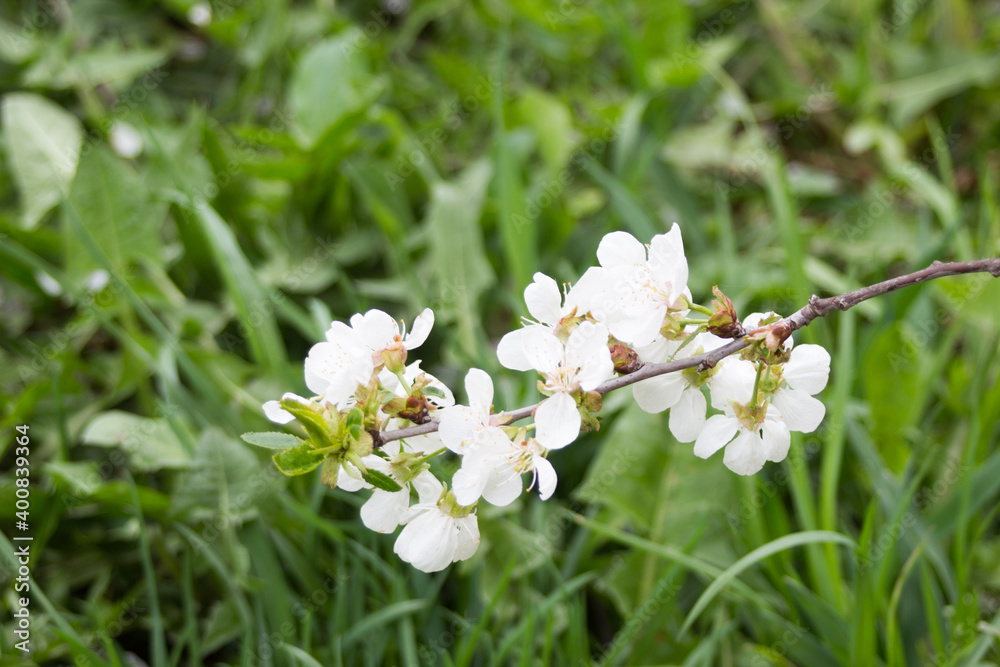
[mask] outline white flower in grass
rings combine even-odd
[[[370,310],[366,313],[351,316],[351,327],[341,322],[333,322],[326,334],[326,341],[313,345],[305,361],[305,380],[308,388],[327,402],[339,404],[356,392],[359,385],[367,384],[377,366],[387,363],[402,367],[408,350],[417,348],[425,341],[433,325],[433,312],[426,308],[416,319],[410,334],[402,334],[397,322],[381,310]]]
[[[522,474],[529,473],[533,475],[529,489],[538,484],[540,499],[547,500],[556,488],[557,476],[553,466],[545,457],[545,449],[533,438],[526,438],[513,441],[499,428],[491,428],[481,433],[477,441],[468,448],[463,456],[461,469],[454,474],[453,487],[456,500],[460,505],[471,505],[481,497],[495,506],[506,506],[515,500],[523,490]]]
[[[793,348],[788,361],[778,367],[772,367],[774,375],[769,382],[764,383],[766,392],[777,383],[777,388],[768,392],[772,405],[790,430],[806,433],[812,432],[818,427],[825,415],[825,404],[812,396],[824,389],[828,381],[831,359],[827,350],[819,345],[803,344]]]
[[[537,439],[551,449],[563,448],[578,437],[582,420],[573,393],[578,390],[591,391],[613,374],[613,364],[607,344],[608,331],[605,325],[584,321],[575,328],[565,343],[545,329],[533,328],[524,339],[524,353],[533,368],[545,376],[545,391],[551,395],[539,404],[534,413]],[[502,364],[509,367],[498,349],[498,355]]]
[[[581,317],[591,310],[593,301],[603,288],[604,274],[600,269],[591,268],[569,290],[563,297],[555,280],[540,272],[534,273],[534,281],[524,289],[524,300],[530,314],[536,321],[505,335],[499,343],[497,351],[503,365],[513,370],[524,371],[531,370],[532,365],[524,353],[525,336],[530,336],[532,331],[540,329],[559,334],[563,319]]]
[[[771,405],[751,405],[756,377],[756,370],[753,364],[741,359],[731,359],[714,377],[711,384],[712,406],[725,411],[720,415],[714,415],[707,420],[695,443],[694,453],[701,458],[707,458],[725,446],[724,462],[727,467],[742,476],[757,473],[767,461],[779,462],[787,456],[790,444],[789,428]]]
[[[470,405],[455,405],[442,410],[439,416],[439,425],[438,434],[446,447],[457,454],[464,454],[467,446],[477,440],[484,431],[504,425],[506,418],[501,414],[495,415],[491,412],[494,394],[494,387],[491,377],[481,369],[473,368],[466,375],[465,386]]]
[[[442,570],[450,564],[471,557],[478,548],[480,537],[476,515],[472,513],[472,508],[458,505],[451,492],[442,493],[443,488],[440,482],[432,477],[422,479],[416,486],[420,501],[406,510],[402,522],[406,524],[395,542],[394,551],[404,561],[425,572],[434,572]]]
[[[638,346],[646,345],[652,342],[663,325],[664,319],[670,312],[686,312],[685,298],[691,298],[687,288],[688,268],[679,226],[675,223],[668,233],[654,236],[647,248],[628,232],[613,232],[602,238],[597,254],[601,267],[607,271],[607,284],[594,312],[596,319],[606,322],[612,335],[619,340]]]
[[[401,486],[401,490],[393,492],[373,487],[362,479],[355,478],[345,471],[343,465],[338,474],[338,486],[348,491],[355,491],[361,488],[373,488],[372,494],[362,507],[360,513],[362,521],[369,529],[381,533],[392,532],[403,522],[410,504],[411,487],[418,489],[424,486],[431,485],[437,481],[430,472],[425,469],[410,481],[401,481],[399,470],[392,462],[400,453],[401,449],[398,442],[393,442],[383,446],[383,451],[390,456],[389,460],[372,455],[363,458],[366,467],[387,475]]]
[[[691,442],[697,438],[706,421],[707,402],[700,387],[708,382],[727,361],[723,359],[713,370],[700,373],[694,368],[657,376],[633,384],[633,395],[640,408],[649,413],[658,413],[670,408],[668,425],[671,432],[679,442]],[[643,362],[661,363],[698,355],[721,347],[728,342],[711,334],[702,332],[684,346],[684,340],[669,341],[659,335],[650,345],[637,348],[636,352]]]

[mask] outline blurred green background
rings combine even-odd
[[[835,359],[820,431],[794,440],[790,458],[744,480],[671,439],[664,416],[641,413],[626,390],[606,397],[602,428],[551,456],[560,476],[557,496],[544,504],[530,494],[508,508],[480,507],[481,548],[474,558],[435,575],[420,574],[392,555],[393,537],[371,533],[357,519],[362,497],[322,487],[318,473],[288,481],[238,435],[267,427],[259,404],[286,391],[304,392],[301,361],[332,320],[375,306],[408,321],[429,305],[438,323],[419,357],[460,396],[465,370],[481,366],[498,378],[498,408],[535,401],[534,378],[499,369],[493,346],[525,313],[520,294],[536,269],[570,282],[591,264],[602,234],[623,228],[645,242],[677,220],[683,228],[694,298],[707,302],[716,283],[743,313],[770,308],[788,315],[814,294],[835,294],[940,261],[1000,255],[1000,3],[939,0],[824,2],[535,2],[524,0],[350,2],[74,0],[0,3],[0,272],[1,600],[13,610],[14,427],[28,423],[31,437],[32,655],[17,652],[10,613],[3,615],[0,665],[995,665],[1000,634],[1000,429],[1000,283],[985,275],[943,279],[880,298],[812,325],[796,339],[825,345]],[[808,530],[840,534],[852,544],[818,543]]]

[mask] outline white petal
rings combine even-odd
[[[640,408],[649,413],[659,413],[674,406],[680,400],[682,393],[687,385],[681,373],[671,373],[650,378],[639,382],[633,385],[633,395]]]
[[[452,490],[458,503],[465,506],[473,504],[481,497],[486,484],[486,477],[478,467],[465,465],[463,460],[463,465],[454,475],[452,479]]]
[[[723,415],[714,415],[707,420],[704,427],[698,437],[694,447],[694,453],[701,458],[707,458],[729,443],[740,426],[739,422],[736,418]]]
[[[372,485],[360,478],[360,473],[352,464],[346,463],[338,468],[337,488],[350,492],[355,492],[363,488],[373,488]],[[344,469],[350,464],[352,470],[358,477],[353,476]]]
[[[534,282],[528,285],[524,291],[524,299],[529,312],[534,319],[550,326],[556,326],[561,318],[561,295],[556,281],[543,273],[537,271],[534,275]]]
[[[590,267],[577,282],[573,284],[566,296],[563,312],[568,313],[575,311],[576,316],[581,316],[588,312],[601,310],[598,304],[600,298],[607,286],[610,279],[608,272],[600,267]],[[600,312],[593,312],[596,318]]]
[[[291,413],[281,408],[279,401],[275,400],[271,400],[264,403],[262,407],[266,417],[274,423],[281,424],[287,424],[296,418]]]
[[[565,360],[567,365],[579,369],[576,377],[582,389],[589,391],[593,390],[602,382],[612,376],[615,368],[607,345],[608,339],[608,329],[602,324],[595,324],[585,320],[573,332],[566,343]]]
[[[688,266],[684,251],[680,228],[675,222],[668,233],[654,236],[650,244],[648,264],[652,275],[663,286],[669,285],[671,300],[675,300],[683,294],[688,280]]]
[[[819,400],[809,395],[806,391],[799,389],[782,388],[775,393],[771,405],[776,408],[781,418],[790,430],[810,433],[816,429],[825,415],[825,405]]]
[[[540,325],[529,325],[512,331],[503,336],[497,347],[497,358],[503,366],[512,370],[523,371],[534,370],[531,362],[525,352],[525,337],[530,336],[529,331],[536,329],[548,329]]]
[[[789,360],[783,367],[783,377],[791,388],[806,391],[810,396],[824,390],[829,378],[831,358],[829,352],[821,346],[810,344],[796,346],[792,351]]]
[[[608,326],[612,334],[618,339],[636,346],[644,346],[654,341],[662,326],[667,310],[666,306],[661,306],[654,308],[642,309],[638,315],[610,322]]]
[[[644,263],[646,259],[646,249],[635,237],[626,232],[618,231],[605,235],[599,245],[597,252],[598,260],[603,268],[613,268]]]
[[[328,402],[337,403],[355,393],[359,384],[367,382],[375,368],[369,354],[359,354],[358,349],[351,349],[337,342],[320,342],[312,347],[305,361],[305,379],[309,389],[319,395],[323,395]]]
[[[483,499],[493,505],[500,507],[508,505],[514,501],[521,493],[523,489],[521,474],[516,471],[511,463],[506,461],[506,465],[498,466],[487,476],[482,495]]]
[[[488,419],[494,398],[494,387],[492,379],[489,374],[479,368],[471,368],[465,378],[465,386],[469,401],[469,405],[485,418]]]
[[[372,350],[377,351],[381,350],[388,346],[399,333],[399,327],[395,320],[385,312],[377,309],[372,309],[363,315],[355,314],[350,320],[352,329],[356,332],[362,343]]]
[[[543,401],[535,411],[536,438],[542,446],[548,449],[558,449],[564,447],[574,441],[578,437],[582,419],[575,401],[569,394],[560,392]]]
[[[555,469],[547,459],[537,455],[534,460],[535,471],[537,475],[537,481],[539,494],[539,498],[544,501],[551,497],[555,490],[557,485],[557,475]]]
[[[394,546],[394,550],[404,561],[425,572],[434,572],[439,571],[451,563],[456,547],[456,536],[451,525],[452,519],[435,508],[422,513],[402,530]]]
[[[480,542],[480,535],[477,518],[475,514],[471,514],[466,517],[456,520],[454,528],[456,531],[456,542],[452,559],[452,563],[470,558],[476,551]]]
[[[469,445],[474,442],[478,433],[483,427],[480,414],[476,409],[465,406],[457,405],[443,410],[439,414],[439,428],[438,432],[443,443],[450,450],[458,454],[463,454]]]
[[[371,530],[382,533],[394,531],[398,525],[409,504],[409,489],[407,485],[399,492],[391,492],[376,488],[369,499],[362,507],[360,513],[363,524]]]
[[[693,356],[694,351],[701,349],[705,353],[719,348],[732,341],[724,339],[709,333],[704,332],[697,335],[695,338],[685,349],[692,348],[692,354],[687,356]]]
[[[636,352],[642,362],[653,363],[663,363],[669,360],[681,343],[677,341],[669,341],[661,335],[657,334],[651,343],[641,346],[635,347]],[[691,347],[692,343],[687,346],[684,351]]]
[[[669,417],[669,429],[677,440],[684,443],[696,440],[706,422],[706,413],[707,405],[706,400],[701,390],[691,386],[684,389],[678,402],[672,407]]]
[[[712,407],[722,410],[731,410],[730,402],[734,401],[741,404],[746,404],[751,400],[756,376],[755,366],[749,361],[732,357],[720,362],[721,366],[709,382]]]
[[[773,462],[780,462],[786,458],[790,447],[790,433],[788,428],[782,421],[771,419],[765,419],[762,425],[762,439],[764,447],[763,453],[766,459]]]
[[[555,373],[564,355],[564,345],[549,329],[539,326],[524,328],[525,333],[523,338],[524,352],[532,368],[546,374]]]
[[[425,342],[434,324],[434,316],[433,312],[430,308],[426,308],[416,317],[410,330],[404,338],[404,345],[407,350],[411,350],[417,348]]]
[[[420,504],[436,504],[440,497],[443,490],[443,486],[439,480],[429,471],[424,471],[411,481],[412,486],[417,490]]]
[[[759,472],[765,463],[764,446],[759,436],[753,433],[744,431],[731,443],[727,446],[724,456],[723,462],[729,469],[741,475],[750,475]]]
[[[361,345],[360,339],[355,331],[351,327],[344,323],[339,321],[334,321],[326,332],[325,337],[328,342],[340,344],[345,347],[357,347]]]

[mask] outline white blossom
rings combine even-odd
[[[532,328],[523,339],[523,353],[532,367],[545,377],[545,390],[551,396],[542,401],[535,410],[536,438],[551,450],[567,446],[578,436],[582,420],[573,393],[578,390],[591,391],[612,375],[614,366],[607,346],[608,330],[603,324],[584,321],[576,327],[565,342],[544,328]],[[509,367],[510,359],[498,352],[502,364]]]
[[[442,570],[450,564],[471,557],[478,548],[480,537],[477,518],[470,508],[456,505],[451,492],[443,493],[441,482],[432,477],[423,479],[417,487],[419,502],[406,510],[402,522],[406,524],[395,542],[394,551],[402,560],[425,572],[434,572]]]
[[[672,312],[684,313],[690,293],[687,289],[688,269],[679,226],[675,223],[667,234],[655,235],[647,248],[628,232],[612,232],[602,239],[597,252],[600,265],[606,272],[605,289],[600,297],[595,297],[594,317],[607,324],[610,332],[616,339],[638,346],[649,345],[663,326],[665,316]]]
[[[722,359],[712,371],[700,373],[693,369],[656,376],[641,381],[633,385],[633,395],[640,408],[651,413],[658,413],[670,408],[668,424],[670,431],[679,442],[690,442],[696,439],[706,421],[707,402],[700,388],[727,362]],[[685,345],[683,340],[669,341],[658,335],[652,344],[635,349],[642,362],[660,363],[695,356],[721,347],[727,341],[708,333],[700,333]]]
[[[551,464],[545,457],[545,450],[535,438],[528,438],[512,441],[501,429],[491,428],[481,433],[476,441],[463,455],[461,469],[454,474],[453,487],[456,501],[462,505],[471,505],[481,497],[493,505],[504,506],[514,501],[523,491],[522,474],[532,473],[532,482],[529,488],[537,482],[541,499],[546,500],[553,494],[557,483],[557,475]]]

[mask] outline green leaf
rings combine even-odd
[[[288,101],[294,117],[293,132],[301,146],[306,149],[314,147],[326,133],[352,115],[364,112],[380,93],[383,87],[382,79],[371,76],[363,56],[364,35],[360,30],[350,29],[335,37],[316,44],[299,61],[291,79]]]
[[[81,159],[79,168],[70,188],[67,205],[73,207],[81,222],[113,264],[123,271],[134,260],[146,258],[157,264],[161,263],[161,244],[159,233],[167,208],[166,203],[153,203],[142,178],[134,170],[103,146],[98,146]],[[89,252],[79,234],[73,233],[70,221],[64,217],[64,244],[67,272],[70,278],[78,281],[95,269],[102,268],[102,264]]]
[[[467,352],[474,353],[476,346],[476,333],[480,327],[477,304],[478,296],[496,280],[484,251],[480,220],[487,186],[491,176],[491,168],[487,162],[479,161],[468,167],[459,180],[453,183],[440,182],[433,186],[426,222],[430,232],[438,281],[439,300],[446,314],[451,313],[459,321],[459,339]]]
[[[176,435],[164,420],[145,418],[127,412],[114,410],[99,414],[89,423],[82,435],[82,440],[85,444],[110,447],[116,446],[122,448],[127,454],[132,465],[138,470],[151,471],[191,467],[191,458]]]
[[[290,434],[279,432],[249,432],[241,436],[244,441],[254,445],[271,449],[282,450],[304,444],[302,440]]]
[[[310,443],[297,446],[273,454],[273,460],[279,471],[288,476],[295,476],[308,473],[317,468],[324,461],[324,454],[316,452]]]
[[[678,634],[683,635],[700,614],[721,590],[748,568],[772,555],[793,547],[826,542],[839,543],[853,548],[857,546],[854,541],[841,534],[828,531],[806,531],[788,535],[770,542],[756,549],[740,559],[726,570],[708,586],[693,606]]]
[[[521,92],[517,102],[518,109],[524,122],[532,127],[538,139],[541,155],[550,171],[555,172],[562,168],[568,160],[577,140],[569,108],[555,96],[536,88],[527,88]]]
[[[367,482],[380,489],[391,492],[397,492],[403,489],[398,483],[387,475],[376,470],[369,468],[366,471],[362,472],[362,476]]]
[[[83,134],[80,124],[76,117],[44,97],[28,93],[12,93],[5,96],[2,106],[3,133],[12,172],[22,199],[22,225],[29,229],[36,226],[44,214],[65,198],[78,165]]]

